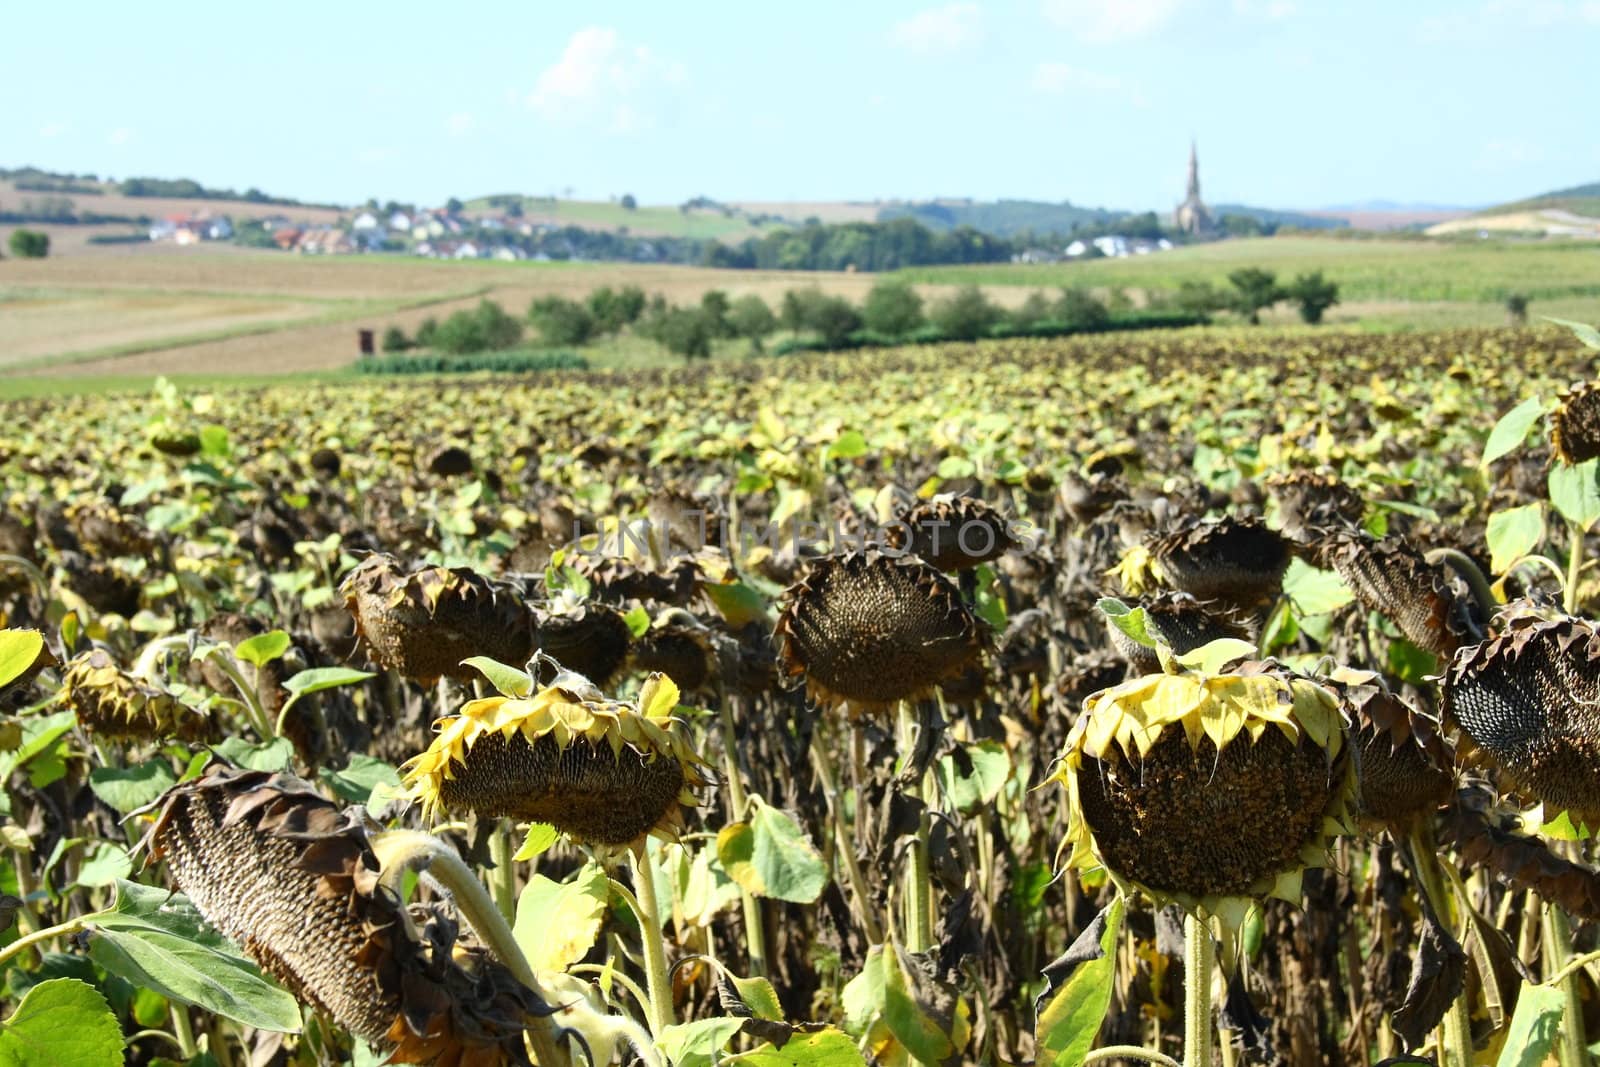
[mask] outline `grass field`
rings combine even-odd
[[[696,303],[709,288],[760,296],[775,306],[787,289],[814,286],[859,302],[880,278],[871,274],[755,272],[636,264],[458,262],[396,257],[307,257],[215,247],[183,249],[145,245],[138,254],[65,253],[46,260],[0,260],[0,395],[59,388],[32,381],[42,375],[68,376],[82,386],[97,378],[128,384],[164,374],[212,379],[269,374],[321,375],[347,368],[357,357],[356,331],[396,325],[411,334],[429,316],[440,319],[487,296],[519,316],[537,295],[584,296],[601,285],[637,285],[676,304]],[[980,283],[996,302],[1015,307],[1033,290],[1075,284],[1101,293],[1120,288],[1140,303],[1149,291],[1172,290],[1187,278],[1225,285],[1227,272],[1247,265],[1276,270],[1283,281],[1301,271],[1320,270],[1340,285],[1344,302],[1328,313],[1328,325],[1386,331],[1504,323],[1503,293],[1515,290],[1530,295],[1533,314],[1600,322],[1600,245],[1569,243],[1453,242],[1277,238],[1223,242],[1131,259],[1042,266],[999,265],[902,271],[931,302],[968,283]],[[624,334],[584,353],[598,367],[669,365],[675,361],[653,342]],[[1294,325],[1295,310],[1285,303],[1263,317],[1270,326]],[[739,358],[748,350],[742,341],[719,345],[716,358]]]
[[[1337,283],[1346,301],[1376,301],[1494,303],[1517,291],[1533,299],[1600,296],[1600,243],[1479,241],[1375,240],[1288,236],[1194,245],[1148,256],[1041,265],[989,265],[919,268],[901,272],[908,279],[925,282],[1029,286],[1127,287],[1137,289],[1174,289],[1186,279],[1225,286],[1229,271],[1252,266],[1276,271],[1284,282],[1297,273],[1319,270]]]

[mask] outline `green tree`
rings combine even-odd
[[[48,256],[50,240],[46,233],[24,229],[17,229],[12,232],[9,239],[9,247],[13,255],[19,258],[44,258]]]
[[[707,359],[711,356],[713,333],[712,325],[704,311],[699,308],[674,308],[669,309],[657,317],[653,324],[653,335],[668,351],[681,356],[686,360]]]
[[[620,205],[624,210],[632,212],[636,210],[638,205],[635,197],[631,194],[624,194],[620,200]]]
[[[954,340],[975,340],[986,335],[1003,316],[1001,309],[993,305],[978,286],[969,285],[933,307],[930,317],[933,323],[946,338]]]
[[[1229,298],[1210,283],[1190,279],[1182,282],[1173,299],[1175,304],[1180,310],[1193,314],[1207,314],[1229,307]]]
[[[1529,299],[1525,294],[1513,293],[1507,296],[1505,303],[1510,325],[1519,327],[1526,325]]]
[[[923,299],[910,286],[902,282],[885,281],[875,285],[869,293],[862,308],[862,319],[867,330],[892,337],[900,337],[910,334],[924,324]]]
[[[714,337],[725,338],[736,336],[728,320],[728,316],[732,306],[729,296],[723,290],[708,290],[702,296],[700,307],[706,317],[708,326],[712,331]]]
[[[464,209],[464,205],[462,201],[455,197],[450,197],[446,203],[446,211],[453,215],[458,214]]]
[[[1246,316],[1250,324],[1258,325],[1260,311],[1277,303],[1285,297],[1284,291],[1277,283],[1275,273],[1252,267],[1239,269],[1230,273],[1227,278],[1235,291],[1232,295],[1231,306],[1240,314]]]
[[[778,328],[778,319],[766,303],[758,295],[748,294],[734,301],[728,313],[727,320],[735,336],[748,338],[752,352],[763,352],[765,338]]]
[[[826,345],[832,348],[842,347],[849,341],[850,335],[861,328],[862,320],[858,310],[847,300],[841,296],[819,295],[811,301],[806,311],[804,327],[818,335]]]
[[[813,308],[825,298],[819,289],[814,287],[801,290],[792,289],[785,292],[780,306],[779,317],[781,325],[788,330],[796,333],[808,330]]]
[[[1301,319],[1308,324],[1321,323],[1325,310],[1339,303],[1338,285],[1325,279],[1321,271],[1311,273],[1298,275],[1285,290],[1286,296],[1297,304]]]
[[[401,328],[396,325],[390,325],[385,330],[381,339],[381,348],[386,353],[396,353],[404,351],[412,347],[412,343]]]
[[[588,343],[599,331],[597,320],[590,307],[576,301],[557,296],[535,298],[530,306],[528,316],[538,330],[543,343],[550,346],[574,346]]]
[[[418,329],[415,336],[415,343],[417,347],[426,348],[433,348],[437,342],[439,327],[438,320],[430,316],[425,319]]]
[[[515,346],[522,338],[523,326],[498,304],[488,300],[482,300],[474,311],[456,311],[438,327],[433,346],[451,354],[469,354],[486,351],[501,350]]]
[[[1079,329],[1094,329],[1104,325],[1110,318],[1108,307],[1085,290],[1077,288],[1063,288],[1051,309],[1051,317],[1057,322]]]

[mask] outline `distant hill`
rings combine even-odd
[[[1025,232],[1040,234],[1068,234],[1079,228],[1110,223],[1133,213],[1077,206],[1065,201],[1058,203],[1022,200],[1003,200],[988,202],[965,200],[940,200],[928,202],[895,203],[884,206],[877,213],[878,222],[909,217],[936,231],[947,231],[960,226],[968,226],[993,236],[1012,237]]]
[[[1532,197],[1484,209],[1478,213],[1484,216],[1496,216],[1543,209],[1555,209],[1593,217],[1600,217],[1600,182],[1593,182],[1545,193]]]
[[[1303,229],[1334,229],[1350,226],[1347,219],[1331,215],[1310,214],[1294,211],[1260,208],[1238,204],[1218,204],[1210,206],[1213,217],[1219,219],[1227,215],[1246,216],[1264,224],[1279,226],[1293,226]]]

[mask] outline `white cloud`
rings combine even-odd
[[[893,45],[913,52],[925,54],[949,53],[976,44],[983,37],[982,14],[978,4],[957,2],[921,11],[895,24],[888,37]]]
[[[614,132],[629,132],[648,124],[648,116],[641,111],[634,100],[645,92],[684,82],[686,76],[682,65],[664,60],[645,46],[628,44],[610,27],[588,27],[575,32],[558,61],[541,72],[526,102],[528,106],[547,120],[561,122],[587,121],[600,117],[608,121]]]
[[[69,130],[69,126],[65,123],[57,121],[53,121],[45,124],[39,130],[39,137],[49,139],[60,136]]]
[[[463,112],[458,112],[450,115],[446,121],[447,132],[452,136],[463,136],[471,131],[475,125],[475,118],[471,113]]]
[[[130,128],[124,127],[119,127],[111,132],[107,138],[108,145],[118,146],[126,144],[132,141],[135,136],[135,131]]]
[[[1068,30],[1081,39],[1094,42],[1105,42],[1148,35],[1162,29],[1176,14],[1185,0],[1043,0],[1043,13],[1048,20]]]
[[[1099,92],[1116,91],[1122,87],[1121,79],[1073,67],[1065,63],[1045,62],[1037,65],[1034,69],[1031,80],[1032,87],[1036,92],[1058,94],[1077,89]]]

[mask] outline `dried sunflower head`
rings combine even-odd
[[[633,668],[646,672],[659,672],[672,679],[682,691],[691,692],[699,689],[712,679],[718,659],[712,632],[686,612],[675,609],[660,617],[635,643],[632,656]]]
[[[940,571],[950,572],[969,569],[999,557],[1016,545],[1003,515],[988,503],[968,497],[943,495],[912,505],[885,533],[889,548],[916,554]]]
[[[1277,503],[1279,518],[1284,534],[1299,544],[1314,546],[1331,531],[1356,529],[1365,514],[1365,502],[1360,493],[1334,476],[1300,470],[1268,478],[1267,486]]]
[[[1457,596],[1443,567],[1429,563],[1421,553],[1400,537],[1375,539],[1364,533],[1335,536],[1328,544],[1327,557],[1365,609],[1386,615],[1410,642],[1443,658],[1452,655],[1479,626],[1471,598]]]
[[[1141,599],[1138,606],[1143,609],[1147,629],[1167,643],[1174,653],[1181,656],[1212,642],[1224,638],[1249,639],[1250,629],[1226,608],[1214,603],[1203,602],[1188,594],[1169,592]],[[1114,646],[1137,674],[1148,674],[1160,670],[1159,658],[1154,648],[1136,642],[1107,618],[1107,628]]]
[[[1213,600],[1243,610],[1252,610],[1267,604],[1280,590],[1291,557],[1287,541],[1257,518],[1224,519],[1187,523],[1172,532],[1155,538],[1148,546],[1150,557],[1160,575],[1171,587],[1202,599]]]
[[[1550,437],[1552,449],[1556,458],[1565,463],[1575,465],[1600,456],[1600,383],[1591,382],[1574,389],[1563,396],[1552,417]]]
[[[419,930],[399,900],[379,882],[379,867],[357,815],[344,813],[301,778],[213,766],[198,778],[175,786],[162,797],[155,822],[142,843],[154,858],[166,861],[171,878],[210,922],[295,995],[389,1056],[388,1062],[481,1064],[485,1067],[528,1064],[522,1034],[531,1020],[550,1011],[501,964],[478,954],[465,969],[454,957],[455,924],[440,917]]]
[[[1450,796],[1454,787],[1453,754],[1440,732],[1439,723],[1389,691],[1377,673],[1340,668],[1327,681],[1338,694],[1344,707],[1358,772],[1357,815],[1367,826],[1389,828],[1401,837],[1419,820],[1432,815]]]
[[[427,567],[407,574],[394,557],[379,553],[366,559],[346,577],[340,588],[359,635],[376,663],[426,685],[443,676],[465,681],[478,677],[474,669],[460,665],[464,659],[481,655],[512,663],[524,663],[532,653],[532,624],[526,607],[509,587],[497,585],[466,568]]]
[[[102,649],[92,649],[69,660],[63,676],[63,698],[75,710],[80,726],[100,736],[115,740],[161,740],[175,738],[187,741],[200,741],[213,737],[215,725],[209,717],[186,706],[165,690],[120,669],[110,655]]]
[[[1600,632],[1591,621],[1567,616],[1544,619],[1533,613],[1510,613],[1493,639],[1460,650],[1446,669],[1442,683],[1442,706],[1446,723],[1460,730],[1459,751],[1497,771],[1507,786],[1554,811],[1564,810],[1592,825],[1600,825]]]
[[[1271,895],[1297,901],[1303,869],[1322,864],[1330,837],[1342,833],[1355,781],[1337,698],[1329,689],[1266,664],[1247,664],[1223,675],[1159,674],[1137,678],[1089,697],[1052,778],[1067,788],[1068,830],[1061,846],[1071,867],[1103,866],[1123,888],[1138,888],[1157,901],[1203,908],[1236,928],[1250,901]]]
[[[851,712],[883,709],[927,693],[944,680],[959,675],[979,658],[988,644],[988,629],[971,611],[949,579],[916,556],[893,557],[873,548],[819,559],[785,595],[785,604],[776,625],[781,666],[789,678],[804,676],[809,693],[818,703],[843,705]]]
[[[532,609],[534,628],[533,647],[540,653],[601,687],[608,685],[626,663],[632,640],[632,633],[623,615],[609,605],[583,600],[566,592]]]
[[[683,808],[697,803],[693,790],[708,783],[699,768],[706,766],[690,747],[680,721],[671,716],[679,698],[676,685],[662,675],[649,676],[635,706],[606,700],[586,680],[567,673],[553,685],[523,698],[499,696],[467,702],[458,714],[438,721],[434,743],[403,766],[404,781],[431,819],[444,810],[546,823],[601,850],[640,849],[649,833],[671,839],[682,826]]]

